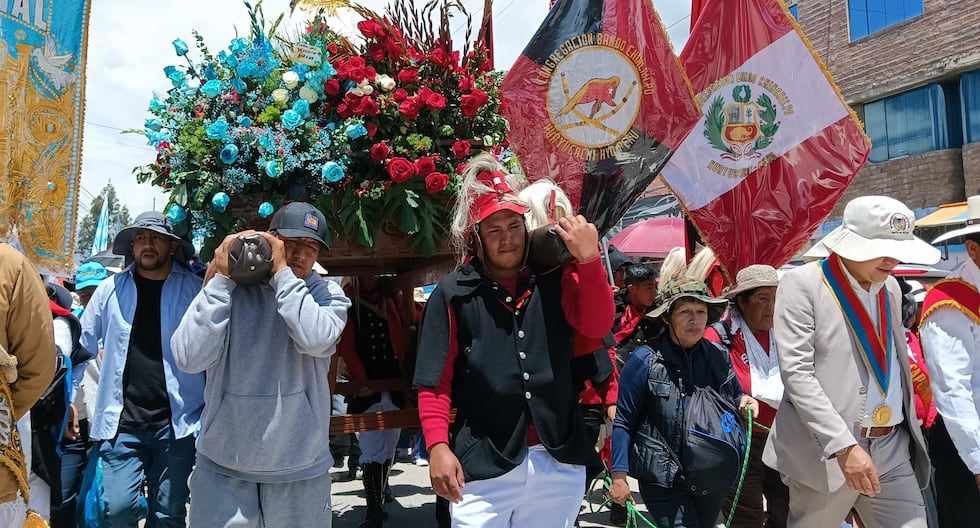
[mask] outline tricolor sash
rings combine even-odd
[[[965,314],[975,324],[980,324],[980,294],[976,287],[960,278],[951,278],[936,282],[929,290],[923,303],[921,320],[925,321],[934,311],[942,307],[951,307]]]
[[[878,324],[873,322],[867,310],[852,288],[839,257],[835,254],[820,261],[819,265],[825,282],[844,314],[848,326],[855,341],[860,348],[867,367],[872,374],[883,397],[887,397],[890,374],[890,363],[887,352],[893,347],[890,306],[886,289],[883,285],[877,296],[878,312]]]

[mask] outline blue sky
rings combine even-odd
[[[192,30],[199,31],[214,52],[228,45],[231,38],[248,33],[249,20],[241,0],[171,0],[153,3],[129,0],[94,0],[92,4],[89,29],[85,119],[81,187],[79,195],[79,219],[85,215],[93,197],[110,181],[133,216],[151,208],[162,209],[167,201],[166,195],[148,184],[138,184],[131,172],[133,167],[153,161],[155,153],[140,135],[120,135],[121,129],[140,128],[147,115],[146,108],[154,90],[164,92],[170,84],[162,71],[166,65],[180,65],[170,42],[177,37],[193,44]],[[547,13],[548,0],[497,0],[493,6],[497,69],[507,69],[515,61]],[[654,4],[677,52],[688,38],[691,0],[670,0]],[[273,19],[282,11],[288,11],[288,0],[265,0],[266,18]],[[343,9],[334,26],[353,34],[355,20]],[[482,17],[483,0],[463,0],[476,21]],[[376,0],[362,0],[361,4],[381,11],[388,2]],[[457,41],[462,40],[464,19],[451,23]],[[305,16],[299,11],[285,20],[288,24],[300,25]]]

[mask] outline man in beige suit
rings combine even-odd
[[[913,426],[915,415],[907,349],[901,322],[900,289],[890,272],[900,262],[931,264],[939,261],[939,251],[913,236],[914,215],[905,205],[888,197],[868,196],[852,200],[845,208],[842,225],[826,236],[812,252],[824,258],[791,271],[781,279],[776,301],[774,335],[786,393],[763,456],[764,462],[779,471],[790,490],[790,511],[787,526],[803,528],[838,528],[850,509],[855,508],[868,528],[926,527],[921,489],[928,481],[930,466],[919,427]]]

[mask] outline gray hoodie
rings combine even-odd
[[[267,284],[237,287],[233,280],[217,274],[192,301],[171,342],[176,366],[189,373],[206,372],[205,399],[200,437],[197,442],[198,464],[230,477],[253,482],[289,482],[313,478],[328,472],[332,463],[328,438],[330,414],[329,362],[345,326],[350,302],[336,283],[323,281],[315,272],[300,281],[288,267],[274,275]]]

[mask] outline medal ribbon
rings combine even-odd
[[[888,359],[888,352],[894,343],[891,328],[891,316],[886,289],[883,285],[877,295],[878,313],[878,325],[874,324],[867,310],[852,288],[838,256],[832,255],[819,263],[824,280],[841,309],[852,335],[862,352],[867,366],[873,375],[883,397],[888,393],[890,363]]]

